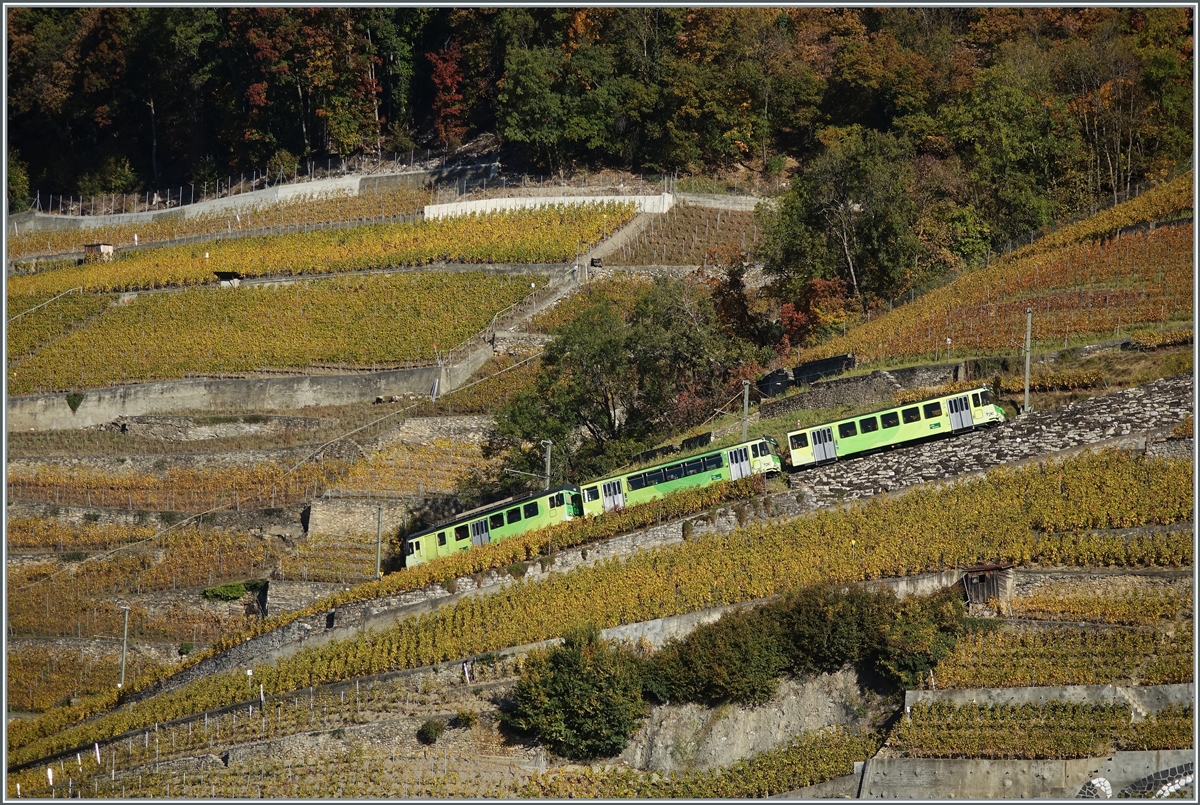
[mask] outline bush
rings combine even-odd
[[[777,679],[787,668],[786,640],[780,629],[779,618],[772,607],[756,610],[740,610],[727,613],[716,622],[698,627],[683,640],[673,639],[652,659],[652,681],[647,686],[650,693],[660,700],[714,704],[723,702],[762,703],[770,699],[777,687]]]
[[[631,650],[601,639],[597,627],[586,626],[572,631],[565,637],[563,645],[550,650],[531,653],[527,658],[523,674],[514,691],[515,709],[500,716],[504,723],[538,739],[560,756],[575,760],[589,760],[614,756],[623,750],[646,712],[646,705],[642,698],[644,672],[641,658]]]
[[[950,654],[959,638],[966,630],[966,609],[963,602],[961,589],[956,585],[927,597],[910,597],[899,603],[893,617],[888,624],[878,652],[877,671],[900,687],[908,689],[916,688],[938,662]]]
[[[446,727],[446,723],[440,719],[429,719],[423,723],[417,732],[417,737],[420,742],[427,745],[431,745],[435,743],[444,731]]]
[[[474,726],[479,720],[479,715],[476,711],[470,710],[458,710],[452,721],[451,726],[464,729],[468,729]]]
[[[297,157],[285,149],[279,149],[269,160],[267,166],[268,181],[275,183],[293,178],[298,167],[299,161]]]
[[[185,642],[180,644],[178,650],[179,656],[185,656],[190,653],[194,650],[194,644],[191,642]]]
[[[844,589],[837,585],[819,584],[798,591],[786,597],[779,605],[782,627],[789,640],[788,650],[793,673],[835,672],[847,664],[859,664],[868,659],[881,642],[885,620],[890,609],[895,606],[895,596],[889,591],[874,591],[855,586]]]
[[[246,594],[247,590],[246,586],[242,583],[238,582],[233,582],[206,588],[202,593],[204,598],[213,601],[232,601],[240,599]]]

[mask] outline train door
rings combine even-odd
[[[968,395],[964,395],[960,397],[951,398],[948,402],[948,407],[950,414],[952,432],[957,432],[963,430],[973,428],[973,419],[971,411],[970,400]]]
[[[827,427],[814,430],[811,433],[811,441],[813,448],[815,462],[820,463],[824,461],[831,461],[836,459],[836,447],[832,433],[832,427]]]
[[[602,485],[602,504],[605,512],[624,508],[624,496],[620,479],[612,481],[606,482]]]
[[[729,451],[729,460],[730,464],[731,478],[735,480],[751,475],[750,455],[748,447],[741,447]]]
[[[478,546],[490,542],[490,533],[487,519],[482,519],[470,524],[472,546]]]

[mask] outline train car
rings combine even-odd
[[[704,486],[718,481],[736,479],[756,474],[778,474],[782,469],[782,462],[773,439],[765,435],[758,439],[685,457],[679,457],[625,473],[610,476],[581,485],[583,515],[592,516],[653,500],[679,490]]]
[[[999,424],[1005,421],[1003,409],[993,403],[990,391],[985,385],[975,389],[929,398],[921,401],[792,431],[787,434],[790,460],[793,469],[831,462],[837,459],[966,431],[982,426]]]
[[[473,547],[564,522],[581,515],[579,488],[570,484],[520,498],[503,501],[467,512],[456,519],[409,536],[404,543],[404,566],[410,568],[436,558],[467,550]]]

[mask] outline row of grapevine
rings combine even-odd
[[[291,505],[312,499],[344,475],[349,465],[341,459],[324,458],[292,467],[276,461],[266,461],[251,465],[196,469],[172,468],[159,473],[117,472],[63,465],[40,465],[31,472],[12,470],[7,478],[9,499],[31,500],[66,505],[135,510],[203,512],[226,508],[273,508]],[[35,535],[39,530],[22,526],[21,534]]]
[[[10,304],[9,318],[19,317],[6,325],[7,342],[6,355],[10,366],[27,358],[42,345],[85,323],[111,306],[113,299],[106,295],[68,294],[54,298],[49,295],[33,295],[12,300],[23,304],[24,310],[14,310]]]
[[[8,648],[6,674],[9,709],[38,713],[68,700],[116,688],[120,675],[120,645],[114,642],[97,648],[91,647],[85,650],[69,649],[53,646],[26,645]],[[128,654],[126,665],[126,684],[135,685],[142,679],[161,676],[165,670],[160,663],[143,653],[135,651]]]
[[[13,568],[6,577],[8,626],[14,635],[78,637],[98,635],[115,637],[121,634],[124,615],[114,598],[205,587],[226,581],[265,577],[282,558],[272,543],[241,534],[215,529],[186,527],[164,534],[157,542],[69,563],[42,562]],[[130,634],[138,637],[177,641],[213,641],[244,620],[240,617],[231,621],[219,611],[197,606],[198,600],[174,602],[168,611],[149,611],[143,601],[130,600]],[[92,537],[112,543],[129,542],[153,530],[112,525],[89,528]]]
[[[1129,201],[1110,207],[1074,224],[1062,228],[1015,252],[1012,256],[1017,259],[1054,250],[1063,246],[1090,240],[1112,237],[1125,228],[1167,220],[1182,216],[1191,211],[1194,205],[1193,172],[1188,171],[1172,181],[1150,190]]]
[[[1030,376],[1030,392],[1069,391],[1101,387],[1106,384],[1106,378],[1102,372],[1090,370],[1066,370],[1062,371],[1048,371]],[[894,405],[903,405],[932,397],[975,389],[983,385],[993,386],[993,378],[955,381],[937,386],[897,390],[893,395]],[[1024,391],[1024,376],[1000,377],[1000,393],[1017,394]]]
[[[88,292],[128,291],[214,283],[214,272],[235,272],[244,277],[293,276],[423,265],[439,262],[480,263],[563,263],[600,241],[606,226],[620,227],[636,213],[631,203],[600,203],[526,209],[402,224],[364,226],[348,230],[329,230],[262,236],[142,250],[123,254],[119,259],[10,278],[7,291],[10,296],[59,292],[81,286]]]
[[[426,272],[333,278],[277,287],[250,287],[234,291],[210,288],[144,295],[43,346],[37,354],[9,370],[9,392],[20,394],[208,374],[302,367],[317,363],[343,363],[356,368],[390,368],[407,361],[429,362],[485,328],[496,313],[524,299],[533,283],[543,288],[548,280],[542,275],[505,276],[476,272]]]
[[[893,733],[888,744],[906,757],[1006,759],[1082,758],[1107,755],[1115,751],[1134,751],[1182,749],[1193,745],[1192,707],[1169,706],[1141,722],[1132,723],[1128,704],[1101,704],[1052,701],[1044,704],[994,705],[964,704],[960,706],[945,702],[917,703]]]
[[[1166,331],[1146,331],[1135,333],[1130,340],[1130,344],[1133,348],[1143,350],[1150,350],[1167,347],[1185,345],[1193,343],[1194,332],[1193,328],[1188,327]]]
[[[931,292],[912,303],[880,315],[823,344],[799,351],[801,361],[854,352],[862,363],[887,359],[911,359],[944,349],[948,338],[954,351],[1010,353],[1024,345],[1027,308],[1032,310],[1033,341],[1059,343],[1083,336],[1114,333],[1191,316],[1193,287],[1192,225],[1188,224],[1128,235],[1118,240],[1071,245],[1054,252],[965,272],[952,283]]]
[[[493,413],[497,408],[509,402],[518,393],[534,385],[540,368],[540,359],[536,356],[520,360],[508,356],[498,355],[493,357],[475,374],[479,378],[434,401],[424,401],[410,412],[409,416],[420,417]]]
[[[935,670],[936,685],[944,689],[967,688],[1078,685],[1096,685],[1129,682],[1148,684],[1171,684],[1193,681],[1191,624],[1189,620],[1172,633],[1129,629],[1087,629],[1072,627],[1050,627],[1031,629],[1008,629],[965,636],[959,640],[950,656],[940,662]]]
[[[81,251],[83,243],[103,242],[119,247],[133,246],[135,233],[140,245],[206,235],[218,236],[261,229],[318,225],[347,221],[397,218],[418,213],[430,198],[429,192],[415,187],[401,187],[383,192],[354,195],[341,191],[315,196],[299,197],[237,210],[214,211],[187,216],[159,216],[147,221],[90,228],[82,231],[75,229],[44,231],[25,229],[10,233],[7,242],[9,258],[14,260],[31,255],[73,253]]]
[[[412,444],[396,442],[352,466],[336,487],[337,492],[370,492],[380,494],[419,496],[425,493],[449,493],[455,490],[458,479],[474,468],[484,468],[490,463],[483,459],[480,445],[448,439],[436,438],[425,444]]]
[[[1036,620],[1064,620],[1126,625],[1153,625],[1164,619],[1174,619],[1191,615],[1193,604],[1191,589],[1168,588],[1164,589],[1133,589],[1114,595],[1097,595],[1078,591],[1065,586],[1037,590],[1029,596],[1014,598],[1011,603],[1011,613],[1013,617]]]
[[[612,305],[617,312],[626,318],[632,312],[636,298],[648,287],[650,280],[635,275],[627,278],[612,278],[590,283],[579,290],[571,297],[571,304],[561,304],[540,313],[533,318],[529,329],[534,332],[549,333],[573,320],[578,309],[595,302],[603,302]]]
[[[534,581],[522,580],[488,597],[469,597],[385,630],[309,648],[253,671],[268,693],[281,693],[324,682],[419,666],[555,637],[576,622],[590,622],[604,628],[765,597],[821,580],[846,581],[910,574],[981,561],[1026,561],[1046,532],[1074,528],[1083,520],[1091,527],[1112,528],[1131,520],[1166,523],[1192,518],[1192,464],[1111,452],[1075,457],[1054,465],[1006,469],[944,489],[917,489],[895,500],[882,496],[846,511],[823,511],[788,522],[771,521],[728,533],[714,533]],[[139,704],[136,710],[120,709],[66,730],[68,713],[23,724],[20,734],[10,731],[10,757],[21,760],[238,700],[244,695],[244,674],[215,674]],[[1191,565],[1194,551],[1190,534],[1177,531],[1144,534],[1122,542],[1121,564]],[[377,596],[389,586],[386,582],[363,586]],[[480,550],[449,558],[445,564],[467,561]],[[444,566],[434,561],[424,577],[429,580]],[[498,552],[517,539],[490,546]],[[400,575],[422,576],[423,567]]]
[[[677,203],[668,213],[651,218],[649,225],[605,260],[613,266],[678,265],[722,266],[741,263],[743,255],[752,254],[758,240],[758,232],[753,212],[716,209]]]

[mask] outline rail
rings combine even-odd
[[[8,324],[23,316],[48,304],[61,297],[78,291],[82,293],[84,287],[80,286],[57,295],[51,298],[8,319],[5,324]]]

